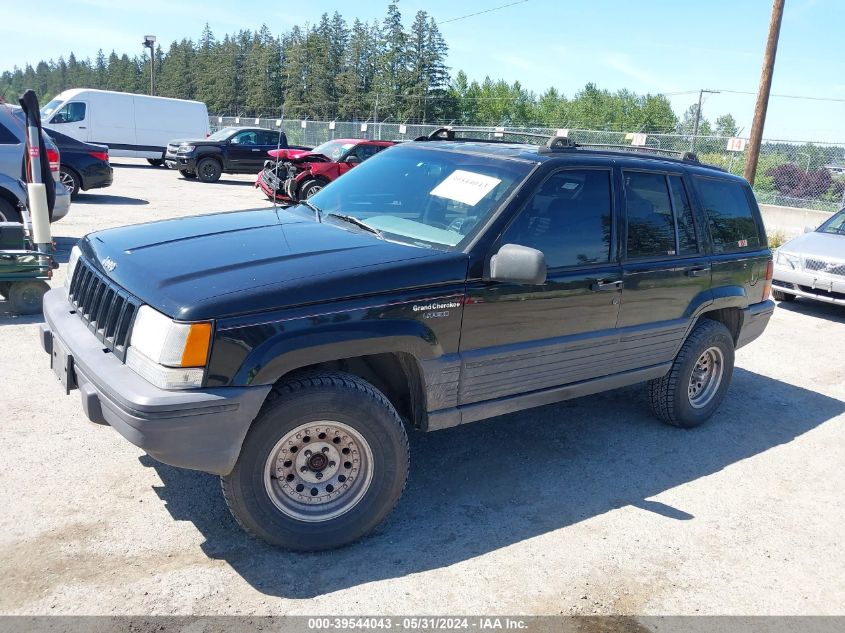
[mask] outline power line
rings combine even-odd
[[[438,26],[445,24],[450,23],[484,14],[528,2],[528,0],[519,0],[519,1],[495,7],[481,11],[438,22]]]
[[[819,97],[798,95],[780,94],[772,93],[770,96],[774,97],[816,101],[839,102],[845,102],[845,98],[825,97]],[[755,95],[755,92],[748,91],[726,90],[720,90],[719,92],[735,94],[751,95]]]

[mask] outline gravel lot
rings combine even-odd
[[[0,394],[5,414],[0,422],[0,572],[5,580],[0,596],[0,613],[31,614],[744,614],[845,614],[845,475],[845,310],[801,301],[779,308],[763,338],[739,352],[733,385],[719,413],[706,426],[689,432],[663,426],[650,416],[642,387],[630,388],[436,433],[412,436],[412,468],[408,487],[397,510],[374,536],[340,551],[307,555],[279,552],[242,534],[225,507],[216,477],[157,464],[109,428],[92,425],[83,416],[77,393],[64,397],[36,340],[38,317],[14,317],[0,301]],[[228,177],[214,186],[183,180],[175,173],[125,158],[115,165],[115,185],[81,196],[53,230],[66,254],[75,239],[95,229],[206,212],[261,206],[265,201],[245,177]],[[63,266],[53,283],[63,283]]]

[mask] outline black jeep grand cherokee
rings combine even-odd
[[[455,131],[442,130],[431,140],[402,144],[382,152],[297,207],[218,214],[108,230],[88,235],[73,251],[66,288],[49,291],[44,300],[43,345],[66,389],[79,388],[87,417],[113,428],[163,463],[221,474],[227,503],[243,528],[266,540],[292,549],[323,549],[342,545],[365,535],[387,516],[401,495],[410,466],[406,427],[429,431],[645,381],[656,416],[670,424],[690,428],[707,420],[725,397],[732,375],[735,349],[760,336],[774,308],[769,296],[773,267],[759,211],[747,182],[687,158],[675,159],[575,146],[555,138],[544,147],[456,139]]]

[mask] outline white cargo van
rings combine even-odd
[[[41,109],[44,127],[58,131],[79,140],[108,146],[110,155],[147,158],[151,164],[162,164],[168,141],[179,138],[201,138],[209,134],[209,123],[206,105],[201,102],[91,89],[70,89],[59,94]]]

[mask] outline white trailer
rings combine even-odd
[[[152,164],[161,164],[168,141],[179,138],[201,138],[209,134],[209,123],[206,105],[202,102],[92,89],[70,89],[59,94],[41,109],[44,128],[56,130],[79,140],[108,146],[110,155],[147,158]]]

